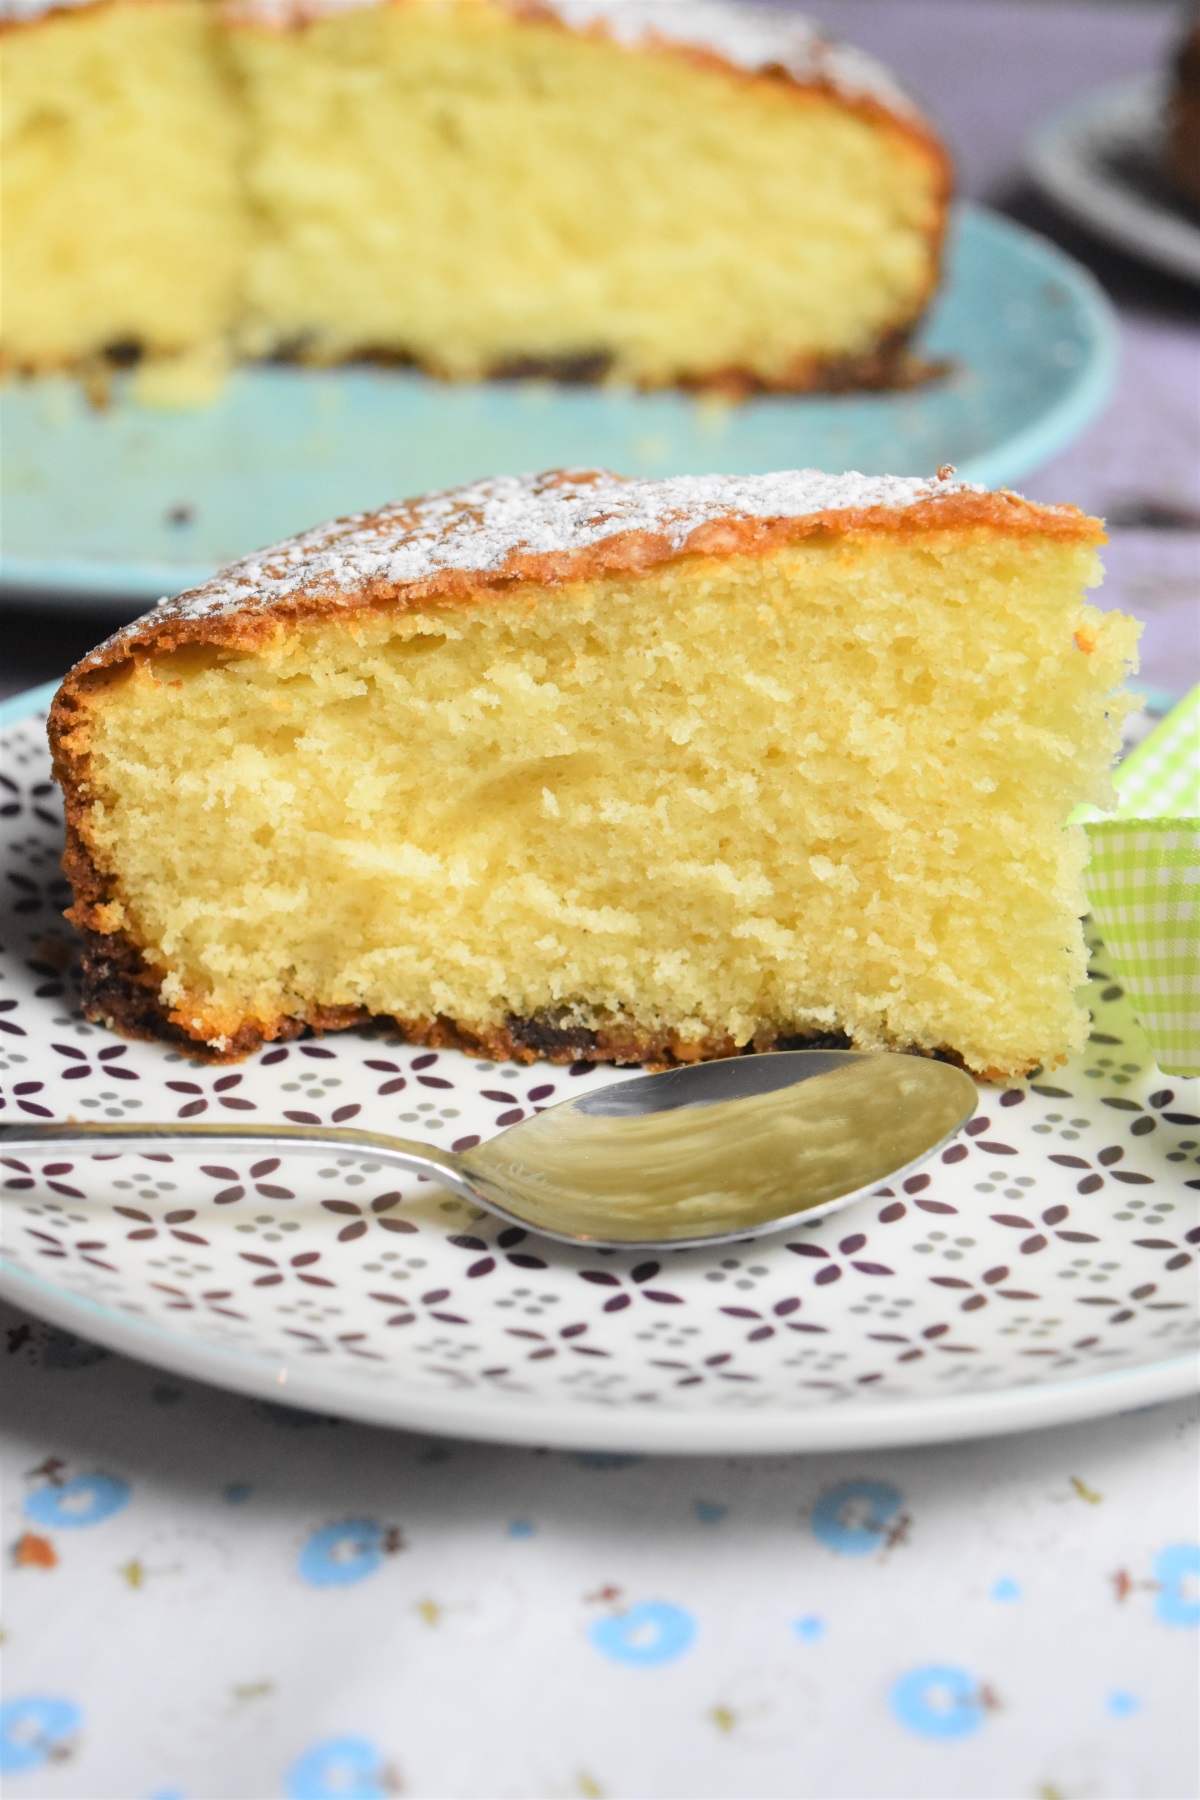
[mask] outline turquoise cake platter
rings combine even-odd
[[[414,372],[355,366],[323,371],[273,365],[241,367],[211,404],[175,410],[138,404],[129,375],[116,378],[110,403],[100,409],[66,376],[10,381],[0,391],[0,462],[4,500],[0,581],[41,594],[46,604],[103,605],[118,596],[151,600],[203,581],[222,563],[329,517],[371,508],[387,500],[493,473],[596,464],[630,474],[747,473],[802,466],[925,475],[944,463],[987,485],[1012,484],[1071,442],[1107,400],[1117,365],[1117,327],[1111,308],[1090,275],[1048,242],[983,209],[962,205],[956,213],[945,284],[917,345],[924,356],[949,361],[949,374],[924,388],[898,394],[760,398],[732,406],[693,396],[520,381],[446,385]]]

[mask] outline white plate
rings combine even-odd
[[[1186,279],[1200,282],[1200,221],[1172,191],[1160,167],[1166,88],[1159,76],[1144,75],[1109,85],[1074,102],[1041,125],[1028,148],[1027,165],[1032,176],[1054,201],[1086,224],[1126,250]]]
[[[928,1441],[1051,1424],[1179,1397],[1197,1386],[1200,1106],[1194,1086],[1161,1076],[1102,962],[1092,975],[1096,1028],[1086,1059],[1029,1083],[985,1090],[970,1132],[923,1172],[840,1216],[745,1246],[653,1256],[574,1252],[507,1230],[428,1185],[346,1159],[197,1158],[64,1156],[36,1171],[7,1156],[0,1172],[0,1293],[35,1313],[129,1354],[236,1389],[359,1419],[470,1436],[615,1451],[778,1452]],[[494,1132],[534,1106],[620,1077],[620,1070],[491,1064],[400,1044],[385,1028],[274,1047],[238,1068],[204,1065],[152,1045],[129,1044],[79,1018],[54,945],[65,945],[58,814],[42,726],[48,690],[11,702],[0,717],[6,788],[0,812],[5,901],[0,968],[0,1067],[5,1119],[194,1117],[342,1123],[447,1141]]]

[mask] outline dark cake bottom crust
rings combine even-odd
[[[638,383],[643,389],[664,386],[741,401],[761,394],[817,393],[836,394],[867,391],[906,391],[943,378],[951,371],[950,362],[922,357],[910,347],[916,320],[885,330],[874,343],[859,352],[797,355],[787,369],[772,378],[740,364],[715,367],[701,374],[681,375],[664,384]],[[599,347],[591,352],[563,355],[523,354],[500,360],[487,371],[486,379],[501,381],[537,379],[565,386],[605,384],[612,375],[616,361],[612,353]],[[417,366],[445,379],[444,372],[401,349],[366,345],[338,360],[358,361],[389,366]],[[321,350],[299,346],[282,360],[322,363]]]
[[[904,392],[942,379],[953,370],[951,361],[923,357],[911,347],[915,321],[887,330],[868,348],[852,353],[798,355],[788,368],[772,379],[746,366],[729,365],[659,384],[641,383],[634,386],[708,394],[736,402],[765,394]],[[111,384],[116,373],[136,367],[152,352],[136,339],[119,339],[66,362],[24,363],[0,353],[0,374],[31,376],[57,369],[80,376],[91,403],[102,409],[111,401]],[[542,380],[565,387],[605,385],[611,378],[615,360],[611,351],[600,350],[562,355],[522,354],[503,359],[487,370],[483,379],[498,381]],[[317,343],[300,339],[277,346],[267,362],[320,368],[361,364],[391,368],[418,368],[438,379],[453,381],[436,365],[400,347],[367,344],[347,351],[325,353]]]
[[[804,1049],[852,1049],[852,1040],[846,1033],[761,1027],[751,1040],[740,1044],[729,1034],[681,1042],[673,1032],[639,1027],[635,1020],[593,1029],[573,1023],[562,1013],[543,1013],[528,1017],[509,1015],[502,1025],[476,1025],[439,1016],[411,1019],[369,1013],[364,1007],[317,1008],[303,1018],[281,1017],[267,1032],[249,1022],[227,1038],[224,1049],[192,1036],[171,1018],[159,996],[161,975],[148,967],[137,945],[124,933],[106,935],[84,930],[81,1004],[85,1017],[127,1037],[186,1048],[192,1057],[216,1063],[239,1062],[269,1041],[284,1041],[382,1020],[395,1029],[405,1041],[503,1062],[568,1064],[579,1061],[666,1068],[743,1054]],[[909,1054],[929,1056],[967,1068],[957,1051],[897,1045]]]

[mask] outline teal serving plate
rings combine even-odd
[[[950,363],[948,375],[920,389],[890,395],[769,396],[730,406],[689,395],[518,381],[447,385],[413,372],[358,366],[318,370],[273,365],[241,367],[210,405],[174,410],[138,404],[128,375],[116,378],[110,405],[95,407],[77,382],[63,376],[9,381],[0,392],[0,474],[3,484],[0,582],[39,593],[46,604],[104,605],[117,596],[149,600],[199,583],[231,559],[330,517],[371,508],[387,500],[495,473],[589,464],[643,476],[718,471],[747,474],[791,467],[924,475],[949,462],[965,477],[993,486],[1015,482],[1071,442],[1106,401],[1117,367],[1117,327],[1111,308],[1092,277],[1050,243],[983,209],[962,205],[956,211],[945,284],[918,342],[920,354]]]

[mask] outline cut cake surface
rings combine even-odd
[[[399,0],[347,5],[328,0],[117,0],[61,6],[6,0],[0,10],[5,96],[6,291],[2,340],[7,365],[37,370],[100,355],[208,358],[269,352],[322,363],[360,354],[412,361],[441,375],[533,374],[747,391],[902,385],[922,372],[906,344],[937,283],[950,180],[946,153],[899,86],[871,58],[831,42],[796,13],[699,0]]]
[[[1134,622],[1085,605],[1101,527],[1083,514],[957,483],[795,473],[635,482],[586,471],[492,480],[329,524],[243,561],[128,627],[79,663],[55,698],[50,731],[67,804],[72,917],[87,936],[86,1007],[119,1029],[191,1042],[225,1058],[271,1038],[385,1015],[411,1038],[497,1056],[668,1062],[825,1040],[953,1055],[978,1073],[1007,1076],[1062,1057],[1083,1041],[1082,832],[1066,820],[1080,801],[1103,800],[1126,700],[1112,695],[1134,651]]]

